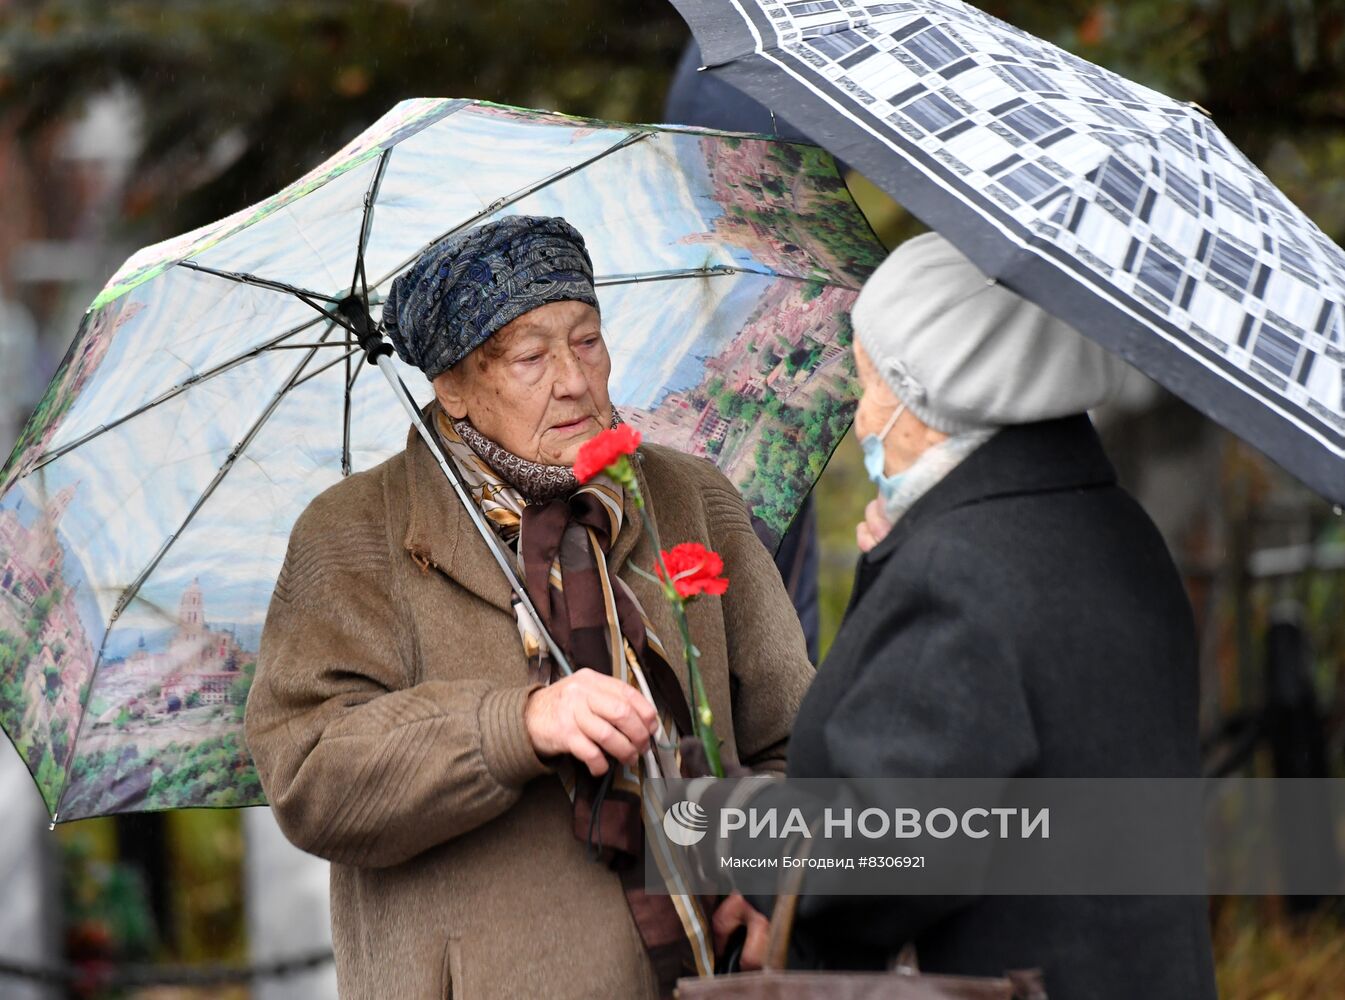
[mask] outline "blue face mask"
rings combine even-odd
[[[887,503],[895,494],[904,474],[885,475],[885,453],[883,443],[885,438],[905,408],[905,404],[900,404],[879,434],[865,435],[860,441],[866,471],[869,477],[877,486],[881,497]]]

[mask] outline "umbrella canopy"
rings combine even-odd
[[[789,121],[864,174],[957,246],[986,273],[1072,324],[1253,445],[1326,497],[1345,503],[1345,254],[1225,138],[1198,107],[1168,98],[955,0],[787,3],[764,0],[673,0],[693,28],[710,71],[774,108],[786,109]]]
[[[612,368],[612,401],[649,439],[712,458],[753,500],[771,532],[780,533],[849,424],[855,398],[847,313],[858,286],[883,255],[825,153],[815,147],[689,129],[620,125],[457,100],[405,101],[317,169],[273,197],[232,217],[134,255],[95,300],[61,367],[5,467],[0,505],[0,722],[28,764],[59,821],[116,811],[262,802],[261,790],[242,741],[241,721],[262,623],[292,523],[311,498],[344,475],[371,467],[404,447],[407,414],[382,377],[365,374],[347,307],[366,296],[375,319],[391,279],[441,236],[507,213],[564,215],[584,234],[593,258]],[[417,405],[433,396],[423,375],[400,368]]]

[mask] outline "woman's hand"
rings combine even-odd
[[[869,502],[865,509],[865,520],[857,526],[856,533],[858,546],[861,551],[867,553],[891,530],[892,524],[887,518],[884,508],[880,498],[875,498]]]
[[[637,689],[615,678],[584,667],[571,675],[533,692],[524,705],[524,723],[538,757],[569,753],[585,765],[595,777],[608,770],[607,754],[628,765],[634,765],[649,745],[651,736],[657,731],[658,719],[656,709]]]
[[[739,926],[747,925],[747,934],[740,961],[740,968],[744,971],[760,970],[764,963],[769,934],[769,919],[753,907],[741,894],[734,892],[723,900],[712,916],[712,925],[716,954],[722,954],[730,937]]]

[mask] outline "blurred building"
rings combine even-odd
[[[0,186],[5,192],[5,210],[0,216],[0,460],[5,458],[79,327],[81,315],[108,277],[136,247],[118,226],[131,214],[126,195],[141,142],[139,106],[130,93],[113,89],[92,100],[75,120],[58,120],[21,134],[15,122],[0,119]],[[70,960],[62,941],[59,840],[51,832],[41,798],[19,755],[0,738],[0,813],[4,818],[0,852],[0,959],[50,967]],[[246,846],[239,871],[251,960],[266,963],[330,950],[326,863],[298,851],[285,841],[268,809],[251,809],[242,817]],[[190,824],[172,824],[160,814],[130,817],[135,836],[109,838],[124,861],[142,873],[156,920],[181,921],[182,928],[159,927],[161,940],[189,960],[211,959],[185,943],[202,921],[167,883],[183,877],[174,859],[209,850],[211,842],[176,844]],[[182,702],[194,690],[204,699],[223,698],[237,674],[229,671],[235,639],[207,628],[198,587],[182,597],[178,637],[192,655],[163,693]],[[255,982],[250,995],[259,1000],[318,1000],[336,996],[334,972],[329,962],[303,974]],[[53,991],[0,976],[0,996],[8,1000],[44,1000]]]
[[[110,226],[121,214],[121,196],[140,144],[136,101],[126,92],[112,90],[89,102],[82,116],[21,132],[15,122],[0,120],[0,188],[5,191],[5,212],[0,214],[0,429],[5,436],[0,448],[7,458],[9,448],[78,328],[80,316],[104,280],[130,251],[117,243]]]
[[[5,458],[77,327],[80,313],[111,269],[105,235],[111,197],[123,185],[137,142],[129,98],[112,94],[91,104],[82,118],[21,135],[13,122],[0,120],[0,186],[5,192],[5,211],[0,214],[0,451]],[[62,954],[58,851],[40,795],[23,762],[6,740],[0,740],[0,814],[5,818],[0,845],[0,958],[42,967],[59,963]],[[52,996],[50,988],[19,980],[0,978],[0,996],[22,1000]],[[10,587],[21,586],[11,565],[4,574]],[[27,586],[41,589],[46,581],[30,580]]]
[[[46,813],[36,787],[19,755],[6,742],[0,739],[0,810],[4,817],[4,835],[0,840],[0,909],[0,959],[31,966],[49,966],[55,964],[60,954],[59,916],[53,905],[59,898],[55,859],[55,840],[48,834]],[[52,995],[49,988],[0,974],[0,995],[9,1000],[45,1000]]]
[[[246,854],[245,890],[251,963],[259,965],[330,950],[329,864],[297,849],[286,840],[269,808],[255,808],[244,811]],[[313,970],[281,978],[258,980],[252,988],[252,1000],[337,1000],[335,966],[328,961]]]

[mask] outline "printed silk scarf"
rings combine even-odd
[[[484,515],[516,554],[525,586],[544,623],[575,669],[586,667],[614,676],[642,691],[657,706],[668,743],[657,752],[665,775],[679,776],[679,734],[692,732],[689,707],[663,646],[632,590],[608,569],[606,557],[624,519],[624,492],[613,480],[603,475],[581,486],[570,477],[568,495],[558,495],[557,481],[565,470],[528,462],[490,443],[466,421],[452,421],[440,407],[434,407],[437,433]],[[600,780],[567,755],[556,768],[574,807],[574,834],[618,873],[635,922],[659,980],[661,995],[670,996],[678,976],[712,974],[714,961],[708,921],[699,898],[681,889],[682,880],[661,839],[653,848],[672,896],[643,892],[643,817],[655,830],[662,821],[661,807],[642,779],[643,759],[633,768],[609,759],[609,771]],[[515,595],[513,606],[532,681],[550,684],[556,668],[540,632]],[[519,486],[535,485],[529,503]],[[508,469],[511,484],[496,469]]]

